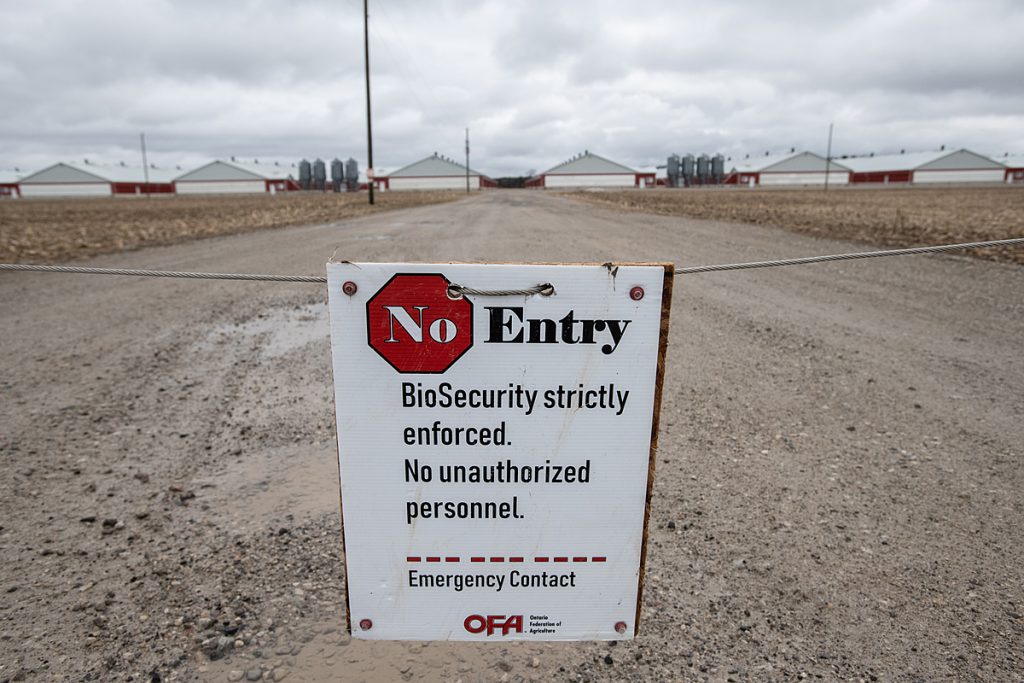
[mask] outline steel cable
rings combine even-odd
[[[674,273],[682,275],[759,268],[799,265],[824,262],[919,254],[988,247],[1017,245],[1024,244],[1024,238],[1013,238],[1008,239],[900,249],[839,254],[753,262],[690,267],[676,269]]]
[[[464,295],[491,296],[531,296],[537,294],[545,296],[552,296],[555,292],[554,287],[549,283],[541,283],[529,288],[504,290],[483,290],[471,288],[456,284],[450,284],[448,287],[448,293],[451,298],[460,298]]]
[[[816,256],[740,263],[687,267],[676,269],[675,274],[682,275],[807,264],[838,261],[944,252],[966,249],[1023,245],[1024,241],[1023,237],[1017,238],[909,248]],[[327,283],[326,276],[219,273],[193,272],[28,264],[0,263],[0,271],[17,271],[175,278],[306,283]],[[542,283],[523,289],[495,290],[482,290],[456,284],[449,285],[449,295],[457,298],[464,295],[491,296],[530,296],[536,294],[550,296],[556,292],[550,283]]]
[[[127,269],[25,264],[0,264],[0,270],[47,272],[82,274],[117,275],[151,277],[162,277],[192,279],[207,279],[282,282],[319,283],[326,283],[327,277],[321,276],[214,273]]]

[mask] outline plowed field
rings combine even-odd
[[[366,193],[339,194],[329,193],[298,193],[273,195],[192,197],[184,196],[141,198],[18,200],[0,202],[0,261],[37,262],[66,261],[146,246],[171,244],[198,238],[241,233],[280,227],[324,223],[383,211],[448,201],[463,197],[463,193],[436,191],[427,192],[379,193],[374,206],[369,206]]]
[[[841,188],[825,192],[820,189],[739,189],[731,188],[593,192],[579,191],[567,193],[574,198],[622,210],[765,225],[817,236],[856,241],[883,247],[902,247],[1008,238],[1024,236],[1024,187],[1000,187],[887,188],[881,189]],[[1024,263],[1024,248],[974,250],[973,255],[994,260]]]

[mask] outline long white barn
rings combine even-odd
[[[390,173],[378,175],[374,180],[377,188],[381,190],[438,190],[442,189],[465,190],[467,185],[467,171],[466,166],[436,153]],[[470,168],[468,175],[470,190],[477,190],[496,186],[496,181]]]
[[[588,187],[603,188],[654,187],[655,181],[655,173],[642,172],[592,153],[584,152],[528,180],[525,186],[539,188],[584,188]]]
[[[81,164],[57,163],[21,178],[17,183],[21,197],[108,197],[117,194],[141,195],[154,193],[165,194],[172,192],[171,178],[175,171],[155,168],[146,169],[121,165],[109,166],[85,163]]]
[[[292,175],[290,167],[273,164],[247,164],[231,161],[216,160],[181,175],[174,179],[175,191],[179,194],[256,194],[300,189]]]
[[[825,157],[807,151],[793,153],[780,157],[765,156],[735,164],[723,183],[745,186],[823,186],[827,182],[831,185],[845,185],[849,183],[851,170],[848,166],[833,159],[827,166]]]
[[[844,158],[841,162],[852,169],[851,181],[855,183],[911,183],[915,184],[960,183],[1004,183],[1006,166],[992,159],[966,149],[908,153]]]

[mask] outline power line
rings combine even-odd
[[[365,81],[366,93],[367,131],[368,159],[368,190],[369,204],[374,205],[374,175],[375,177],[373,158],[371,100],[370,75],[369,30],[368,9],[368,0],[363,0],[364,26]]]
[[[834,123],[830,123],[829,127],[827,149],[826,158],[824,191],[827,192],[829,185],[830,168],[832,161],[832,148]]]

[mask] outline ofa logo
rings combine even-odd
[[[523,633],[523,615],[508,616],[504,615],[490,615],[484,616],[475,614],[467,617],[464,621],[464,627],[469,633],[478,634],[486,631],[487,637],[492,635],[500,629],[502,636],[507,636],[512,631]]]
[[[445,372],[473,345],[473,306],[466,298],[453,299],[448,296],[449,280],[440,274],[395,274],[367,303],[368,343],[379,355],[400,373],[420,373],[437,374]]]

